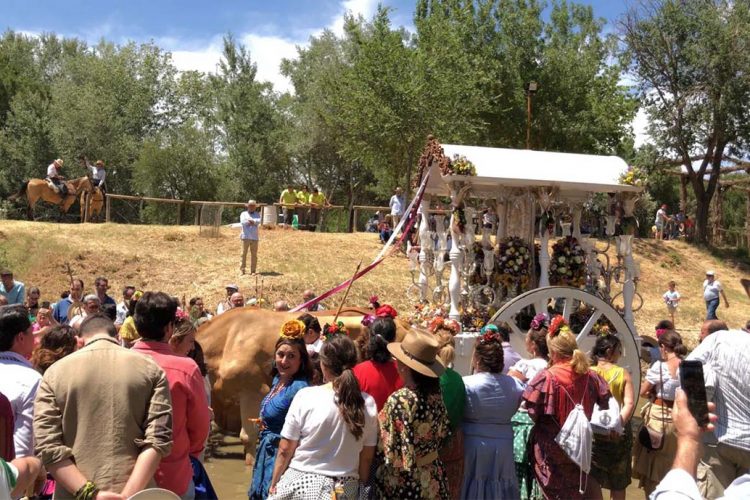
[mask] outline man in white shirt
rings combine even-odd
[[[405,200],[400,187],[395,188],[395,194],[391,198],[389,204],[391,211],[391,216],[393,228],[397,226],[403,214],[405,206]]]
[[[101,307],[101,302],[97,295],[93,294],[90,294],[83,298],[83,305],[81,313],[75,316],[70,320],[69,325],[74,329],[78,330],[82,322],[87,316],[98,313]]]
[[[728,301],[722,286],[720,282],[715,279],[715,272],[711,270],[706,272],[706,279],[703,283],[703,296],[706,303],[707,313],[706,320],[714,320],[718,319],[716,312],[720,302],[720,295],[724,299],[726,308],[729,307]]]
[[[241,274],[245,274],[247,253],[250,249],[251,259],[251,275],[256,275],[258,245],[259,241],[258,229],[262,220],[257,210],[257,203],[253,200],[249,200],[247,204],[247,210],[241,213],[240,220],[242,231],[240,237],[243,249],[242,254],[240,270]]]
[[[235,284],[229,284],[225,287],[226,293],[226,298],[217,305],[216,310],[216,314],[218,315],[232,308],[231,296],[239,291],[239,287]]]
[[[7,303],[11,305],[16,304],[24,304],[25,300],[25,287],[24,283],[14,280],[14,276],[12,271],[6,269],[1,271],[0,272],[0,294],[4,296],[7,300]]]
[[[688,356],[688,360],[699,360],[703,363],[707,392],[710,398],[715,403],[718,419],[713,435],[707,435],[705,449],[699,468],[699,484],[702,494],[709,498],[716,498],[724,495],[724,490],[738,477],[750,471],[750,372],[747,368],[750,364],[750,335],[738,330],[714,332],[705,337],[694,351]]]
[[[16,457],[34,456],[33,417],[33,408],[35,396],[41,380],[41,375],[32,366],[28,360],[32,353],[34,346],[34,338],[31,324],[28,318],[28,314],[24,307],[16,305],[0,307],[0,392],[10,401],[14,415],[14,442]]]
[[[59,193],[63,195],[67,195],[67,188],[63,182],[64,178],[61,174],[61,170],[63,166],[64,162],[62,159],[56,159],[48,166],[47,171],[46,179],[51,183],[53,188]]]
[[[662,240],[664,235],[664,229],[669,218],[666,212],[667,208],[667,204],[662,204],[658,210],[655,217],[656,239]]]

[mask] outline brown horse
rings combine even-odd
[[[20,190],[8,199],[13,200],[25,195],[28,202],[28,210],[27,212],[29,219],[33,219],[34,213],[34,207],[40,199],[47,202],[60,207],[60,214],[61,216],[67,213],[79,193],[88,192],[92,191],[92,186],[91,181],[88,176],[86,176],[64,182],[68,190],[67,194],[64,196],[54,190],[46,179],[32,179],[23,183]]]
[[[99,219],[104,203],[104,196],[102,190],[99,188],[95,188],[90,193],[86,191],[81,193],[80,198],[81,221],[85,221],[86,214],[85,212],[87,202],[88,204],[88,220]]]

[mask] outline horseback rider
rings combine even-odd
[[[95,188],[97,187],[102,191],[102,195],[106,193],[105,183],[106,175],[105,165],[103,160],[97,160],[94,165],[91,165],[86,157],[82,156],[80,159],[83,165],[91,172],[92,176],[92,184]]]
[[[63,166],[64,162],[62,159],[56,159],[48,166],[46,179],[50,184],[54,191],[64,196],[67,195],[67,187],[64,182],[65,177],[61,175],[61,170]]]

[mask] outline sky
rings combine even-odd
[[[53,32],[65,36],[74,36],[94,44],[102,38],[118,43],[153,41],[163,49],[171,51],[175,65],[180,70],[215,71],[220,57],[222,36],[230,32],[249,49],[252,58],[257,64],[259,79],[270,81],[278,92],[291,91],[291,83],[279,73],[279,64],[283,58],[295,58],[298,46],[305,46],[310,38],[326,29],[342,33],[344,16],[348,12],[370,19],[380,3],[392,9],[391,18],[394,25],[410,27],[416,0],[132,0],[126,2],[118,0],[93,1],[89,0],[0,0],[0,28],[35,34]],[[613,30],[613,23],[625,11],[625,2],[621,0],[577,0],[593,7],[595,15],[608,20],[607,30]],[[645,116],[641,114],[634,121],[637,143],[642,141]]]

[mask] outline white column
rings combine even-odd
[[[432,263],[433,243],[430,237],[429,224],[429,217],[430,197],[426,195],[421,199],[420,209],[421,213],[420,224],[418,232],[418,236],[420,247],[419,257],[420,267],[420,274],[418,284],[420,291],[420,298],[423,302],[427,299],[428,279],[431,269]]]
[[[463,234],[459,231],[456,216],[452,213],[451,218],[450,228],[452,243],[449,254],[451,265],[451,269],[449,281],[450,308],[449,317],[456,320],[460,320],[461,290],[461,271],[463,264],[464,256],[459,246],[462,242]]]
[[[507,227],[508,205],[507,196],[503,195],[496,200],[496,211],[498,220],[497,224],[496,243],[507,236]]]
[[[564,237],[571,236],[571,228],[572,224],[569,222],[561,222],[560,224],[562,232],[562,236]]]
[[[572,234],[577,240],[581,241],[581,222],[583,205],[579,202],[574,203],[572,208],[573,226],[573,232]]]
[[[623,284],[624,319],[634,334],[636,332],[632,305],[635,294],[635,282],[636,272],[634,260],[632,254],[632,245],[633,235],[623,235],[618,237],[618,253],[623,256],[625,271],[625,280]]]

